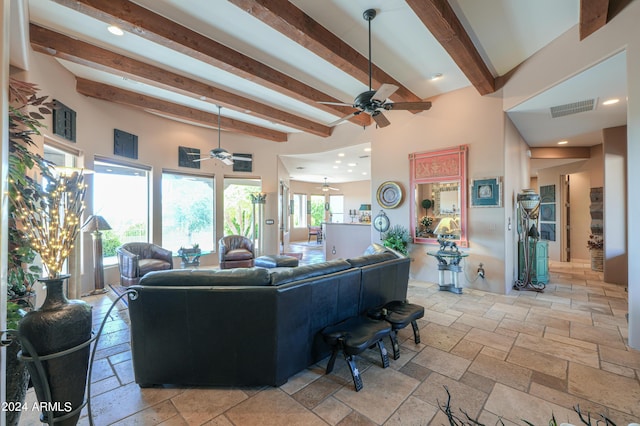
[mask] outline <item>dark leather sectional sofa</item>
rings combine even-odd
[[[319,333],[326,326],[334,324],[392,300],[406,300],[410,259],[385,251],[346,260],[342,259],[291,268],[243,268],[227,270],[174,270],[149,273],[142,278],[139,284],[131,287],[138,293],[129,300],[132,355],[136,382],[142,387],[161,384],[246,386],[253,385],[282,385],[293,375],[329,355],[330,351]]]

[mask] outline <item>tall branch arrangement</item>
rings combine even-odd
[[[55,103],[48,101],[48,96],[38,96],[38,87],[33,84],[10,78],[9,87],[9,153],[8,194],[11,201],[21,194],[25,203],[37,208],[34,202],[39,200],[42,189],[37,179],[37,175],[46,176],[51,176],[51,163],[38,154],[32,136],[41,134],[39,129],[43,127],[42,121],[45,115],[51,114]],[[13,218],[13,202],[10,209],[8,240],[9,246],[8,258],[7,285],[9,299],[16,300],[32,292],[32,286],[42,273],[42,267],[33,263],[37,253],[32,249],[28,236],[19,229]]]
[[[35,85],[10,78],[9,92],[10,150],[9,196],[11,207],[12,226],[17,232],[13,241],[15,257],[15,270],[20,271],[25,260],[30,262],[34,259],[24,250],[23,242],[28,241],[30,248],[41,256],[43,263],[49,274],[49,278],[58,278],[63,266],[73,247],[80,225],[80,218],[84,209],[84,197],[86,189],[82,172],[56,175],[53,165],[31,150],[36,146],[30,136],[40,134],[41,122],[46,114],[50,114],[54,106],[52,102],[48,102],[46,96],[37,96],[38,89]],[[29,175],[36,170],[41,173],[43,185]]]
[[[64,263],[74,246],[75,241],[80,228],[80,219],[84,210],[84,197],[86,190],[83,173],[75,171],[69,174],[62,174],[46,179],[45,186],[40,199],[38,200],[39,208],[33,209],[25,201],[21,195],[13,200],[15,209],[13,214],[17,225],[28,235],[31,242],[31,246],[41,257],[50,278],[59,278]]]

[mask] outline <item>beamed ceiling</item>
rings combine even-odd
[[[509,0],[227,0],[28,0],[28,42],[35,51],[54,57],[77,78],[77,91],[81,94],[189,122],[216,127],[219,104],[222,108],[221,128],[271,142],[286,142],[290,133],[305,132],[325,139],[332,134],[334,121],[358,110],[350,106],[319,103],[326,102],[353,104],[355,96],[369,89],[368,24],[363,17],[364,10],[374,8],[378,16],[370,22],[372,31],[371,89],[375,90],[385,83],[399,87],[390,97],[389,102],[421,102],[472,84],[481,96],[490,95],[500,88],[515,67],[560,35],[579,24],[581,38],[585,38],[603,26],[629,2],[625,0],[538,0],[532,2]],[[363,112],[338,125],[376,126],[370,115]],[[558,138],[567,137],[559,132],[529,144],[549,147]],[[429,114],[429,111],[384,111],[392,126],[394,114]],[[527,128],[523,108],[514,122],[519,129]],[[117,37],[107,31],[107,25],[117,25],[125,34]],[[574,102],[580,100],[555,95],[549,102]],[[431,80],[435,74],[443,74],[441,79]],[[582,146],[598,142],[584,140]],[[530,136],[521,130],[526,141]]]

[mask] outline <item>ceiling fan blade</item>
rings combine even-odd
[[[194,159],[191,161],[197,162],[204,161],[212,159],[212,157],[204,157],[202,158]]]
[[[199,152],[186,152],[187,155],[200,155]]]
[[[226,158],[220,158],[220,159],[224,164],[228,165],[232,165],[234,164],[233,160],[230,159],[232,158],[228,158],[224,157]]]
[[[337,102],[329,102],[319,101],[316,103],[328,105],[345,106],[353,107],[353,104]]]
[[[388,84],[384,83],[386,84],[382,84],[372,97],[372,100],[377,100],[375,101],[383,102],[392,94],[396,91],[398,90],[398,86],[392,84]]]
[[[387,126],[391,124],[389,120],[380,112],[376,111],[372,116],[373,119],[380,128],[386,127]]]
[[[357,111],[353,113],[352,113],[333,122],[328,124],[329,127],[332,127],[359,114],[362,111]]]
[[[404,102],[388,103],[381,106],[386,110],[429,110],[432,106],[431,102],[426,101],[424,102]]]
[[[230,159],[238,161],[252,161],[252,158],[247,157],[231,156]]]

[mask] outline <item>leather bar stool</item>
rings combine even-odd
[[[368,316],[374,319],[387,321],[391,326],[392,330],[390,334],[390,338],[393,349],[393,360],[399,359],[400,351],[397,336],[397,331],[404,328],[411,323],[413,331],[415,343],[420,343],[420,333],[417,324],[417,319],[424,317],[424,307],[404,301],[392,301],[379,308],[368,311]]]
[[[325,342],[332,347],[332,354],[326,368],[326,374],[332,373],[338,352],[342,351],[350,369],[356,391],[361,391],[363,384],[359,371],[356,366],[354,357],[360,354],[368,348],[377,344],[380,352],[383,368],[387,368],[389,364],[388,354],[382,340],[391,333],[391,326],[387,322],[372,319],[364,316],[350,318],[332,326],[329,326],[322,330],[322,334]]]

